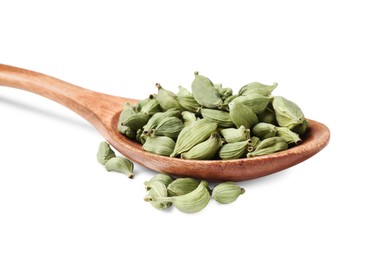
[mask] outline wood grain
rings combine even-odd
[[[329,143],[330,131],[324,124],[309,119],[309,131],[303,138],[303,142],[297,146],[274,154],[250,158],[231,160],[211,160],[207,161],[187,160],[156,155],[144,152],[139,144],[124,137],[116,129],[119,114],[125,102],[136,103],[135,99],[114,96],[92,91],[40,73],[0,64],[0,85],[22,89],[48,98],[72,110],[91,123],[112,146],[126,157],[146,167],[159,172],[163,172],[181,176],[186,176],[210,180],[224,181],[228,180],[239,181],[253,179],[277,172],[297,164],[309,158],[320,151]]]

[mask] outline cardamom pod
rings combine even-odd
[[[158,209],[165,209],[171,207],[172,203],[170,202],[166,202],[158,201],[158,199],[168,197],[167,188],[162,182],[154,181],[149,184],[149,190],[148,194],[144,199],[144,201],[149,202],[154,207]]]
[[[171,109],[169,109],[163,112],[158,112],[153,115],[149,120],[147,124],[143,127],[144,131],[148,132],[152,129],[156,127],[164,118],[171,117],[178,117],[181,115],[181,111],[177,109],[173,108]]]
[[[240,142],[228,143],[222,146],[219,152],[219,157],[224,160],[232,159],[236,159],[245,157],[246,153],[248,152],[248,148],[251,144],[252,142],[250,138],[249,140],[241,141]]]
[[[142,107],[146,105],[149,102],[150,96],[154,96],[152,95],[149,96],[149,97],[143,100],[138,101],[134,107],[133,108],[136,113],[142,112],[141,111]]]
[[[275,113],[273,110],[271,103],[270,103],[265,110],[261,113],[257,114],[259,122],[262,122],[271,124],[276,125],[277,123]]]
[[[228,112],[220,110],[204,108],[201,109],[201,114],[203,117],[204,118],[210,119],[212,121],[217,123],[219,127],[226,128],[235,126],[233,122],[230,117],[230,115]]]
[[[150,117],[146,114],[142,112],[134,114],[133,114],[129,116],[126,120],[121,123],[124,126],[126,126],[135,131],[142,128],[148,122],[149,118]]]
[[[126,102],[119,116],[117,127],[117,130],[121,133],[127,135],[126,133],[129,133],[130,128],[121,124],[132,115],[136,113],[131,105],[127,102]]]
[[[260,122],[253,127],[252,130],[253,135],[258,137],[263,140],[264,139],[268,138],[273,137],[276,135],[276,126],[274,125],[262,122]]]
[[[97,154],[97,158],[98,162],[102,164],[103,165],[110,159],[116,156],[114,151],[110,148],[110,146],[106,141],[105,143],[104,141],[99,144],[99,148]]]
[[[260,94],[266,96],[270,96],[273,90],[277,87],[278,83],[275,82],[271,85],[265,85],[258,82],[252,82],[242,87],[239,91],[239,95],[243,95]]]
[[[136,137],[135,138],[138,143],[144,144],[149,137],[151,135],[147,133],[146,135],[142,129],[138,129],[136,133]]]
[[[164,156],[168,156],[173,152],[175,145],[175,144],[174,140],[169,137],[163,136],[151,136],[146,139],[142,147],[145,151],[156,154]]]
[[[187,177],[189,178],[179,178],[171,182],[167,187],[168,195],[171,196],[179,196],[187,194],[191,192],[197,188],[200,183],[200,180]]]
[[[257,145],[255,150],[247,154],[247,158],[257,156],[270,154],[285,150],[289,147],[287,143],[283,138],[279,137],[273,137],[262,140],[258,145]]]
[[[201,181],[197,188],[191,192],[184,195],[178,196],[159,198],[154,199],[157,202],[172,202],[175,207],[180,211],[187,213],[195,213],[200,211],[207,206],[210,200],[210,194],[208,188],[208,183],[205,181]]]
[[[287,99],[280,96],[276,96],[278,97],[274,97],[272,104],[275,111],[276,119],[279,125],[279,126],[286,127],[291,130],[299,134],[303,134],[306,131],[307,125],[304,115],[301,109],[293,102]],[[295,131],[293,129],[296,127]]]
[[[240,96],[234,99],[235,102],[239,102],[249,107],[256,114],[262,113],[267,107],[272,98],[259,94],[253,93],[255,94],[244,95],[246,96]]]
[[[197,119],[195,114],[191,112],[187,111],[183,111],[182,113],[182,117],[184,122],[184,127],[185,127],[191,124],[191,123],[196,121]]]
[[[150,95],[148,101],[145,105],[143,105],[140,112],[145,114],[149,116],[151,116],[156,113],[161,111],[161,107],[159,103],[154,95]]]
[[[243,141],[248,140],[250,137],[250,129],[246,129],[242,124],[239,128],[229,128],[219,129],[219,131],[224,139],[227,143],[231,143]]]
[[[223,107],[228,107],[229,103],[238,97],[240,96],[237,94],[236,95],[232,95],[228,97],[225,99],[224,99],[223,103]]]
[[[258,119],[255,113],[247,106],[241,103],[234,100],[235,101],[233,101],[229,103],[230,115],[233,122],[236,126],[238,128],[242,125],[247,129],[251,129],[252,127],[258,123]]]
[[[217,108],[222,106],[223,102],[217,90],[214,86],[210,79],[208,79],[208,78],[198,74],[198,72],[195,72],[195,78],[193,82],[192,83],[192,92],[195,99],[199,104],[205,107],[210,108]]]
[[[107,171],[114,171],[126,174],[130,179],[134,178],[133,169],[134,165],[133,164],[129,159],[120,157],[112,157],[104,165]]]
[[[198,110],[201,106],[195,99],[192,93],[190,92],[185,88],[181,86],[179,86],[179,91],[177,94],[177,99],[180,105],[184,111],[197,112]]]
[[[173,177],[167,174],[161,173],[159,173],[155,175],[148,181],[145,181],[144,183],[146,190],[150,190],[150,184],[153,182],[159,182],[163,184],[164,184],[167,188],[169,184],[175,180]]]
[[[233,90],[230,88],[226,88],[221,86],[223,85],[220,83],[213,83],[213,85],[217,90],[222,100],[224,100],[229,97],[232,96]]]
[[[300,135],[303,135],[306,131],[308,127],[308,121],[305,119],[303,122],[297,125],[291,129],[294,132]]]
[[[196,145],[193,147],[188,151],[181,154],[181,158],[183,159],[200,160],[208,160],[214,158],[217,153],[220,148],[221,148],[222,144],[221,138],[217,132],[214,132],[209,138],[209,139]]]
[[[179,118],[175,117],[167,117],[163,119],[162,119],[156,127],[150,131],[150,134],[154,136],[165,136],[169,137],[175,140],[183,128],[184,127],[183,123]]]
[[[239,186],[233,182],[226,182],[216,185],[212,191],[212,195],[211,196],[218,202],[222,204],[226,204],[234,202],[239,196],[245,193],[245,189]]]
[[[276,127],[276,136],[278,136],[282,138],[289,144],[298,144],[302,141],[298,134],[285,127]]]
[[[201,119],[194,122],[190,125],[183,128],[179,134],[177,140],[174,150],[170,157],[175,157],[180,154],[189,150],[196,145],[206,140],[213,133],[217,130],[217,123],[211,122],[206,119]]]
[[[158,83],[157,82],[156,86],[158,89],[158,95],[157,93],[156,99],[160,105],[163,110],[167,110],[173,108],[180,110],[181,110],[181,107],[177,98],[176,94],[175,94],[171,91],[168,90],[164,88]]]

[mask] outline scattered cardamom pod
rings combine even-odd
[[[200,180],[192,178],[186,177],[188,178],[179,178],[171,182],[167,187],[168,195],[171,196],[179,196],[184,195],[191,192],[197,188],[200,182]]]
[[[164,88],[158,83],[157,82],[156,86],[158,89],[158,93],[156,97],[156,99],[163,110],[168,110],[172,108],[174,108],[180,110],[181,110],[181,107],[177,98],[176,94],[175,94],[171,91],[168,90]]]
[[[120,157],[112,157],[104,165],[107,171],[114,171],[126,174],[130,179],[134,178],[133,169],[134,165],[133,164],[129,159]]]
[[[232,120],[231,119],[229,112],[214,109],[202,108],[201,111],[201,115],[204,117],[202,118],[206,118],[218,124],[218,127],[226,128],[235,126]]]
[[[161,173],[159,173],[155,175],[148,181],[145,181],[144,183],[146,190],[150,190],[150,184],[153,182],[160,182],[166,186],[167,188],[169,184],[175,180],[173,177],[167,174]]]
[[[154,207],[158,209],[164,209],[168,208],[172,206],[172,202],[165,202],[159,201],[160,198],[164,198],[168,196],[167,189],[167,187],[161,182],[155,181],[150,183],[149,184],[149,190],[148,194],[144,199],[144,201],[149,202]]]
[[[242,124],[239,128],[229,128],[219,129],[219,131],[224,139],[227,143],[231,143],[243,141],[250,139],[250,129],[246,129]]]
[[[193,147],[188,151],[181,154],[181,158],[183,159],[200,160],[208,160],[214,158],[220,148],[221,148],[222,144],[221,138],[217,132],[214,132],[209,138],[209,139],[196,145]]]
[[[298,134],[285,127],[276,127],[276,136],[282,137],[288,144],[298,144],[302,141]]]
[[[252,127],[258,123],[258,119],[255,113],[247,106],[239,102],[235,102],[237,101],[235,100],[229,103],[230,115],[232,120],[238,129],[241,125],[243,126],[247,129],[251,129]]]
[[[244,95],[259,94],[266,96],[270,96],[273,90],[277,87],[278,83],[275,82],[271,85],[265,85],[258,82],[252,82],[242,87],[239,91],[239,95],[246,96]]]
[[[234,202],[239,196],[245,193],[245,189],[239,186],[233,182],[226,182],[216,185],[212,191],[212,198],[216,200],[218,202],[222,204],[226,204]]]
[[[256,136],[263,140],[264,139],[268,138],[273,137],[276,135],[276,126],[274,125],[262,122],[261,122],[257,124],[252,128],[252,134]]]
[[[102,164],[103,165],[110,159],[116,156],[114,151],[110,148],[110,146],[106,141],[105,143],[104,141],[100,143],[99,148],[97,154],[97,158],[98,162]]]
[[[217,108],[222,106],[223,102],[217,90],[214,86],[210,79],[201,75],[200,76],[198,72],[195,72],[195,78],[193,82],[192,83],[192,92],[195,99],[199,104],[205,107],[210,108]]]
[[[173,153],[169,156],[174,157],[180,154],[189,150],[196,145],[206,140],[213,133],[217,130],[217,123],[211,122],[206,119],[201,119],[194,122],[190,125],[183,128],[181,132],[179,133],[175,147]]]
[[[286,141],[283,138],[279,137],[273,137],[262,140],[258,145],[257,145],[255,150],[247,154],[247,157],[252,157],[257,156],[270,154],[274,153],[288,149],[288,145]]]
[[[175,145],[175,144],[174,140],[169,137],[163,136],[151,136],[146,139],[142,147],[145,151],[155,154],[166,156],[169,156],[173,152]]]
[[[184,111],[194,112],[192,113],[194,113],[198,111],[198,110],[201,106],[195,99],[193,96],[193,94],[187,90],[187,89],[181,86],[179,86],[179,91],[177,94],[177,99],[180,105]]]

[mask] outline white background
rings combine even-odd
[[[96,130],[76,114],[52,101],[20,90],[0,86],[0,259],[298,259],[389,259],[390,225],[389,200],[390,196],[388,119],[389,99],[384,91],[389,89],[390,47],[389,33],[390,15],[384,1],[86,1],[13,1],[0,1],[0,63],[35,70],[96,91],[140,99],[155,91],[154,85],[157,81],[174,92],[179,84],[190,87],[195,70],[237,91],[243,85],[252,81],[267,83],[276,81],[280,84],[273,94],[285,96],[299,104],[306,116],[326,124],[331,130],[331,143],[316,156],[292,168],[264,178],[238,183],[248,191],[233,204],[220,206],[212,200],[206,209],[196,214],[184,214],[174,209],[162,213],[143,201],[145,194],[143,183],[155,174],[141,166],[135,165],[136,178],[130,181],[120,174],[107,172],[96,161],[95,156],[99,142],[103,139]]]

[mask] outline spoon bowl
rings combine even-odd
[[[157,155],[143,151],[141,144],[129,139],[117,131],[118,118],[125,102],[135,104],[137,100],[109,95],[89,90],[43,74],[15,67],[0,64],[0,85],[12,87],[32,92],[55,101],[69,108],[90,122],[115,149],[128,158],[137,163],[155,171],[167,173],[179,176],[184,176],[217,181],[242,181],[262,177],[285,169],[295,165],[309,158],[319,152],[329,143],[330,131],[324,124],[308,119],[309,127],[302,139],[302,143],[287,150],[268,155],[248,158],[229,160],[188,160]]]

